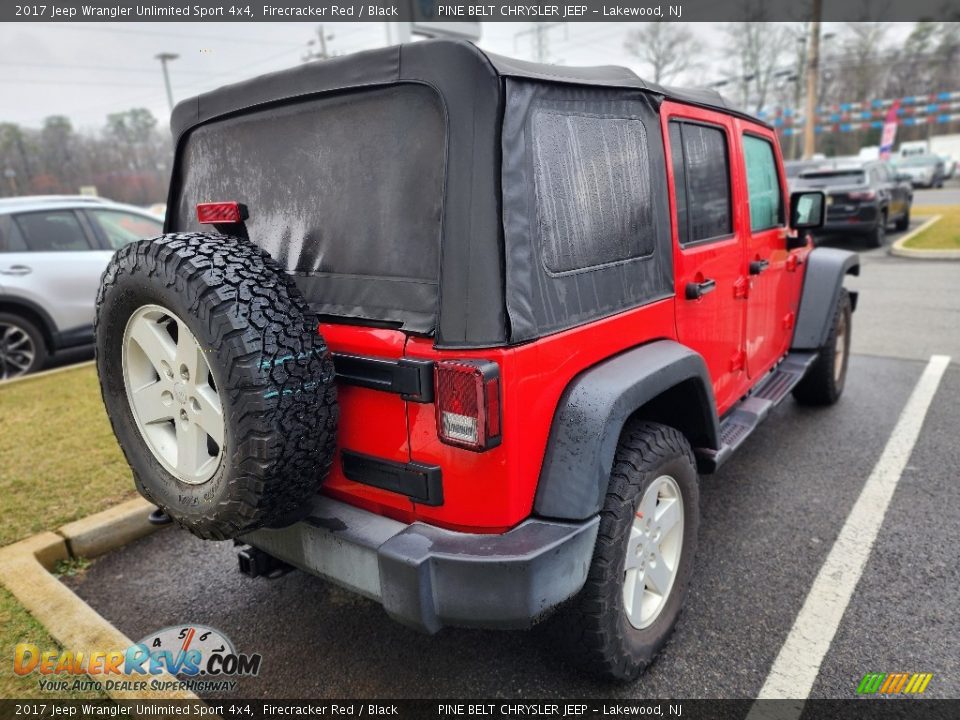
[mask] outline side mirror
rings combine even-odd
[[[798,191],[790,194],[790,228],[799,231],[817,229],[823,227],[825,216],[825,194],[820,191]]]

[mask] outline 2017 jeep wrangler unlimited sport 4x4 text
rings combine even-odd
[[[309,64],[211,92],[178,105],[171,120],[177,146],[164,236],[123,247],[105,272],[98,301],[97,361],[104,402],[141,494],[203,539],[238,539],[260,553],[329,579],[381,603],[391,617],[431,633],[447,625],[521,629],[558,611],[560,635],[593,669],[622,680],[636,677],[669,639],[690,581],[698,529],[698,473],[714,472],[788,393],[806,404],[833,404],[843,391],[856,295],[843,289],[844,276],[859,270],[855,254],[811,246],[804,231],[822,224],[822,193],[787,193],[779,147],[772,128],[729,107],[718,94],[648,85],[624,68],[553,68],[486,54],[464,42],[428,41]]]

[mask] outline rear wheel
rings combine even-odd
[[[867,243],[869,247],[876,248],[882,247],[884,245],[886,236],[887,216],[885,211],[881,216],[876,226],[870,232],[867,237]]]
[[[0,380],[18,377],[37,370],[43,366],[48,356],[42,333],[33,323],[19,316],[7,313],[0,313]]]
[[[831,328],[825,345],[820,348],[817,358],[805,377],[792,391],[797,402],[806,405],[830,405],[835,403],[843,392],[848,365],[851,336],[852,306],[849,294],[846,289],[841,289],[834,313]]]
[[[680,614],[692,571],[699,521],[699,495],[696,465],[690,445],[679,431],[656,423],[638,422],[630,424],[621,436],[601,517],[593,558],[583,590],[554,621],[563,640],[587,669],[617,680],[631,680],[637,677],[667,644]]]

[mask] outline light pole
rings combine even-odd
[[[812,19],[810,25],[809,42],[807,54],[806,73],[806,98],[803,159],[807,160],[811,159],[815,151],[815,139],[816,135],[819,70],[819,62],[822,4],[822,0],[813,0]]]
[[[161,62],[168,102],[171,112],[172,112],[174,104],[167,64],[168,62],[179,58],[179,54],[164,52],[156,55],[155,58]]]

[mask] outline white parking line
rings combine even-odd
[[[929,407],[950,360],[949,356],[933,355],[902,411],[889,439],[816,578],[788,636],[777,657],[759,694],[758,699],[807,698],[864,568],[899,480],[914,448]],[[756,704],[749,717],[762,716]],[[797,718],[802,710],[802,703],[797,703]]]

